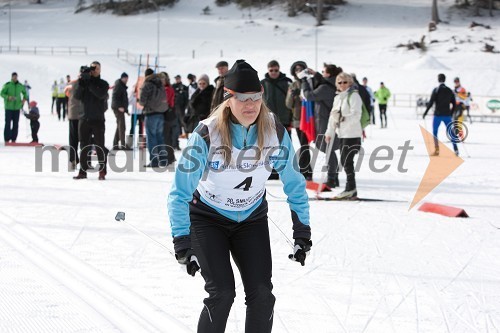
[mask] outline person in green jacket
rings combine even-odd
[[[11,80],[3,85],[0,95],[4,100],[5,116],[4,139],[5,143],[12,142],[16,142],[18,131],[20,112],[27,98],[27,94],[24,85],[18,81],[17,74],[15,71],[11,76]]]
[[[389,99],[391,95],[390,90],[386,87],[385,86],[383,82],[382,83],[381,81],[379,90],[378,90],[374,93],[375,97],[376,98],[379,105],[380,115],[381,124],[381,128],[386,128],[387,126],[387,117],[386,113],[387,111],[387,104]],[[385,126],[384,123],[384,118],[385,120]]]

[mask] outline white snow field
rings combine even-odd
[[[414,109],[390,105],[388,129],[370,126],[364,144],[365,154],[357,179],[359,196],[392,200],[384,202],[310,202],[313,247],[304,267],[286,258],[292,249],[288,242],[292,234],[290,213],[279,181],[268,181],[269,223],[273,255],[273,283],[276,302],[273,332],[363,333],[374,332],[459,333],[500,331],[500,150],[497,124],[468,122],[469,136],[459,147],[464,163],[423,200],[466,209],[470,219],[452,218],[408,209],[429,161],[419,126],[431,129],[431,115],[423,122]],[[0,332],[195,332],[205,293],[201,276],[189,277],[167,250],[113,218],[118,211],[126,212],[126,222],[172,249],[166,202],[174,173],[140,169],[139,158],[130,158],[131,172],[108,171],[107,180],[101,183],[93,173],[87,180],[74,181],[61,152],[61,160],[54,165],[47,151],[40,160],[44,171],[36,172],[36,149],[0,146]],[[455,1],[439,1],[442,18],[449,24],[441,24],[431,38],[450,41],[432,45],[426,54],[394,48],[399,43],[421,39],[430,18],[430,1],[352,0],[333,14],[318,31],[318,70],[323,62],[332,62],[368,78],[374,89],[381,80],[396,94],[430,94],[439,72],[447,73],[449,85],[454,76],[460,76],[465,87],[478,96],[500,97],[499,75],[500,55],[480,52],[485,37],[498,48],[498,19],[485,17],[473,19],[491,25],[493,29],[467,28],[471,21],[449,6]],[[156,53],[156,13],[125,18],[87,13],[73,15],[75,1],[49,1],[40,7],[24,1],[12,1],[12,46],[88,46],[88,55],[39,55],[0,53],[0,78],[6,83],[14,70],[33,87],[32,98],[39,102],[41,113],[40,141],[49,144],[67,144],[68,125],[50,114],[50,84],[68,73],[75,77],[79,66],[98,59],[102,65],[102,77],[112,83],[124,71],[129,72],[131,84],[137,79],[137,67],[116,58],[117,47],[137,54]],[[287,75],[292,61],[305,60],[314,68],[314,19],[306,13],[292,19],[276,8],[241,13],[234,5],[218,8],[210,1],[185,0],[161,12],[161,64],[170,75],[205,72],[215,79],[214,64],[222,57],[231,63],[240,58],[247,59],[264,77],[266,62],[276,57]],[[245,309],[242,285],[235,266],[237,296],[230,315],[226,332],[244,332]],[[393,160],[374,162],[377,169],[389,164],[386,172],[374,172],[368,158],[381,145],[394,152]],[[0,21],[0,45],[8,44],[8,15],[2,14]],[[106,141],[110,148],[115,128],[114,115],[108,111]],[[21,118],[18,141],[30,141],[27,123]],[[402,162],[399,149],[407,140],[413,148]],[[319,155],[314,179],[320,180],[323,156]],[[454,44],[450,36],[471,39],[471,43]],[[120,151],[115,164],[123,166],[127,157]],[[212,8],[212,15],[200,15],[206,4]],[[438,136],[450,147],[442,127]]]

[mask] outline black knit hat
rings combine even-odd
[[[225,101],[233,95],[227,90],[229,90],[242,93],[247,92],[257,92],[261,91],[262,87],[256,70],[244,60],[237,60],[235,63],[225,76],[224,85],[225,92],[224,97]]]
[[[148,67],[145,71],[145,76],[148,76],[154,74],[154,73],[153,69],[149,68]]]
[[[128,79],[128,74],[125,72],[123,72],[120,77],[121,79],[127,77]]]

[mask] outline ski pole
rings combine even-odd
[[[117,212],[116,217],[115,215],[115,220],[119,222],[122,222],[139,234],[140,234],[148,239],[152,241],[169,252],[171,255],[175,257],[175,255],[172,250],[160,242],[154,239],[147,234],[138,229],[134,226],[125,221],[125,212]]]
[[[282,230],[273,220],[269,215],[268,218],[275,226],[281,233],[285,239],[292,248],[292,249],[294,248],[294,244],[291,241]]]

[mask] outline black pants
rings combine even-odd
[[[337,179],[338,177],[338,170],[339,166],[338,159],[336,154],[336,150],[340,149],[340,140],[336,134],[333,139],[333,143],[330,144],[331,149],[327,165],[328,165],[328,169],[327,174],[328,180]],[[317,136],[316,141],[316,146],[319,147],[318,149],[326,154],[329,153],[325,150],[329,147],[325,140],[325,136],[326,135],[322,134]]]
[[[79,160],[77,152],[78,151],[79,135],[78,126],[79,128],[79,120],[69,120],[69,144],[70,148],[69,161],[79,163]]]
[[[355,155],[359,152],[361,145],[361,138],[340,138],[341,159],[341,163],[346,174],[347,179],[346,186],[346,191],[350,191],[356,189],[355,175],[354,160]]]
[[[194,200],[190,205],[191,231],[191,240],[193,249],[200,263],[201,273],[205,280],[205,290],[209,293],[209,297],[204,300],[204,307],[201,313],[197,333],[224,333],[226,326],[227,320],[235,295],[235,282],[230,260],[231,254],[240,272],[244,287],[247,308],[246,315],[245,333],[270,333],[272,329],[275,298],[272,292],[271,274],[272,266],[270,243],[267,216],[267,203],[264,199],[261,207],[257,208],[256,213],[243,222],[237,223],[222,216],[199,200]]]
[[[386,116],[387,109],[387,105],[385,104],[379,104],[380,115],[381,125],[383,127],[387,127],[387,114]],[[384,123],[384,119],[385,121],[385,126]]]
[[[38,135],[37,136],[40,126],[40,122],[37,120],[30,120],[30,124],[32,139],[35,142],[39,142]]]
[[[61,121],[61,116],[63,120],[65,120],[66,114],[66,98],[64,97],[57,97],[56,104],[56,109],[59,121],[60,119]],[[62,114],[61,112],[62,110]]]
[[[105,120],[87,120],[81,119],[79,122],[79,129],[78,127],[81,152],[80,159],[80,171],[86,172],[88,168],[89,159],[89,154],[91,151],[92,142],[95,146],[99,162],[99,171],[106,171],[107,159],[107,155],[108,151],[105,146]],[[94,141],[91,141],[92,137]]]
[[[164,124],[164,142],[166,146],[167,154],[167,163],[169,164],[175,161],[174,148],[177,144],[178,146],[177,140],[174,141],[174,136],[175,128],[177,124],[177,119],[176,117],[173,119],[168,119],[170,120],[165,119]]]
[[[117,126],[113,142],[113,148],[120,145],[124,147],[126,145],[125,140],[125,132],[126,128],[125,121],[125,113],[118,110],[113,110],[114,113],[116,118],[116,124]]]
[[[376,123],[375,114],[375,110],[374,105],[371,105],[370,108],[370,115],[371,123],[374,124]]]
[[[17,140],[20,112],[19,110],[5,110],[5,120],[4,135],[4,139],[5,143],[6,143],[10,141],[14,142]]]
[[[311,157],[309,143],[307,137],[304,132],[297,128],[296,129],[297,135],[301,146],[298,152],[299,156],[298,161],[299,159],[299,166],[301,174],[306,178],[312,177],[313,171],[311,165]]]

